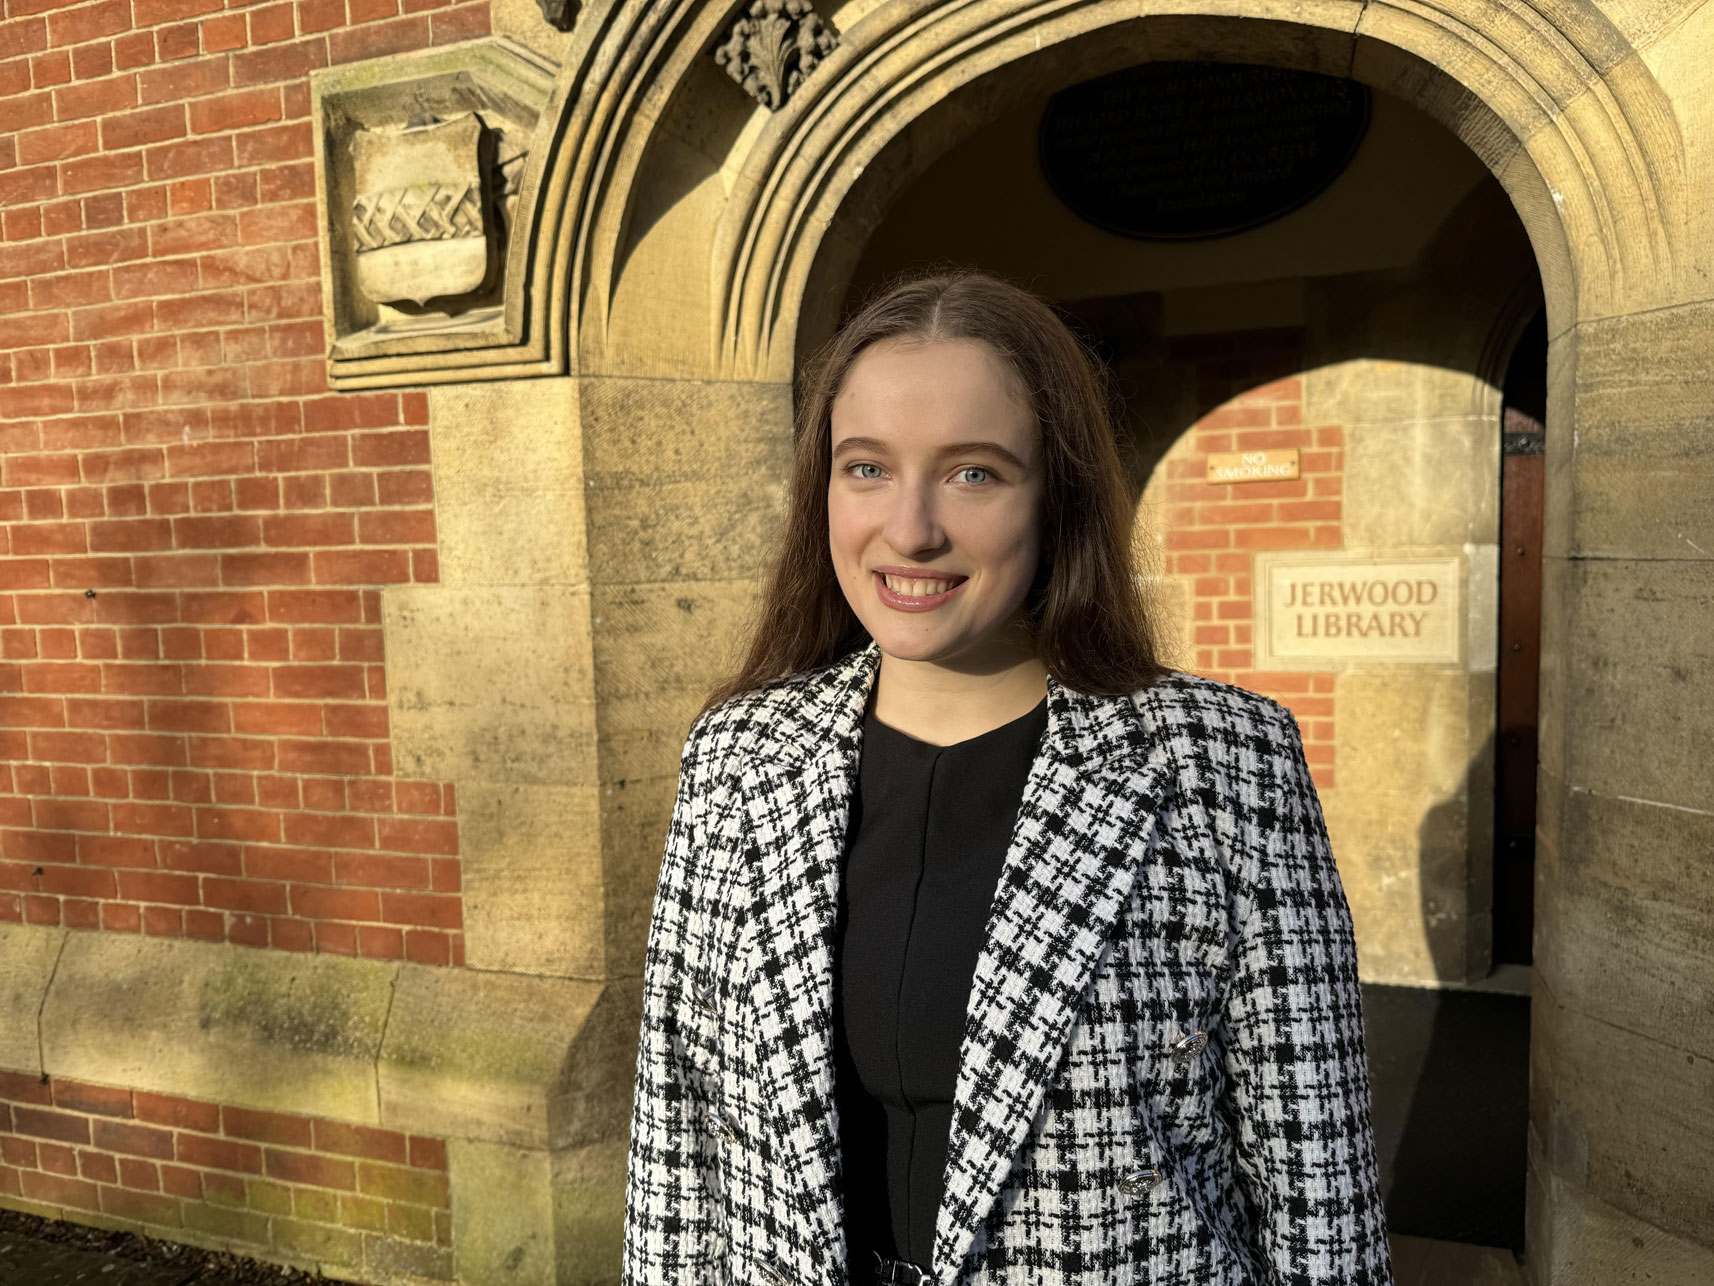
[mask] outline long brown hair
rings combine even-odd
[[[961,271],[898,281],[881,289],[804,365],[796,420],[794,467],[780,550],[755,618],[746,659],[706,700],[704,712],[737,694],[836,661],[868,643],[870,636],[848,604],[831,561],[827,496],[831,466],[831,407],[859,353],[887,339],[977,340],[990,346],[1014,371],[1037,417],[1045,472],[1045,503],[1038,573],[1025,601],[1026,621],[1040,660],[1059,683],[1087,694],[1119,695],[1145,687],[1161,672],[1153,628],[1137,578],[1131,539],[1133,516],[1115,439],[1106,370],[1043,298],[990,274]]]

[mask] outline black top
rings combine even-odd
[[[952,1103],[973,975],[1028,772],[1047,724],[1046,697],[1033,710],[986,733],[943,747],[919,740],[865,715],[859,776],[843,863],[835,952],[834,1040],[848,1247],[854,1263],[872,1250],[929,1267],[943,1186]]]

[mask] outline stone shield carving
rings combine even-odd
[[[416,302],[471,294],[483,288],[493,260],[483,159],[483,123],[473,112],[448,120],[390,130],[360,130],[352,136],[356,194],[352,207],[356,281],[364,296],[377,303]]]

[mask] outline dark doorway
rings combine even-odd
[[[1523,1250],[1528,1127],[1529,997],[1493,992],[1365,984],[1362,988],[1376,1149],[1389,1230],[1404,1235]]]
[[[1496,768],[1493,891],[1494,964],[1531,964],[1537,767],[1537,701],[1540,657],[1542,524],[1544,487],[1547,339],[1545,312],[1538,309],[1516,346],[1508,366],[1503,392],[1499,589],[1500,611],[1497,687]]]

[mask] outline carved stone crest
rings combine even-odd
[[[552,59],[506,36],[493,36],[318,69],[310,76],[318,193],[324,204],[317,222],[324,277],[323,300],[331,339],[329,377],[334,387],[364,387],[396,370],[449,371],[470,350],[508,354],[529,336],[531,224],[541,201],[535,136],[560,68]]]
[[[751,96],[771,110],[778,110],[814,68],[838,47],[838,37],[821,21],[808,0],[754,0],[744,17],[737,18],[726,39],[714,52],[715,61]]]
[[[376,303],[416,302],[471,294],[484,286],[492,261],[486,188],[482,161],[483,123],[473,112],[455,118],[390,130],[360,130],[352,136],[356,195],[353,202],[353,241],[357,285],[365,296]]]

